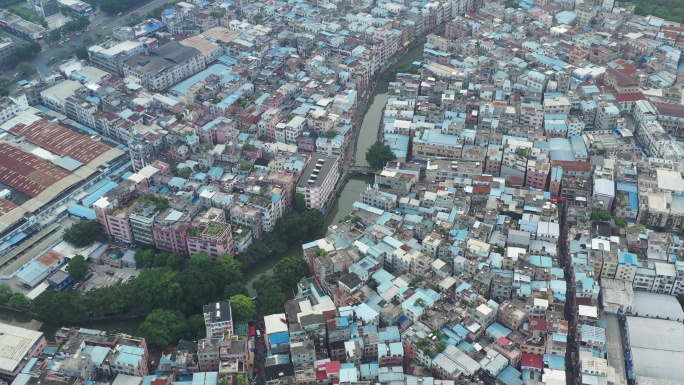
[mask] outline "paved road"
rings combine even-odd
[[[619,377],[619,383],[626,383],[626,368],[624,358],[624,349],[621,336],[622,331],[619,324],[617,315],[613,314],[604,314],[604,319],[606,322],[606,334],[607,354],[608,364],[615,369],[616,373]]]
[[[160,6],[169,2],[169,0],[153,0],[137,8],[126,11],[121,16],[115,15],[108,15],[102,12],[97,12],[91,16],[91,23],[89,27],[90,31],[84,32],[79,36],[71,35],[68,42],[66,41],[61,49],[56,43],[50,46],[42,42],[43,51],[32,60],[34,67],[42,74],[47,74],[60,63],[50,66],[46,65],[52,57],[58,57],[65,49],[70,50],[79,46],[87,46],[94,43],[85,44],[83,39],[89,35],[91,42],[102,41],[107,35],[111,36],[114,29],[127,25],[131,15],[142,15]]]

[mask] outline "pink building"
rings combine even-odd
[[[233,225],[240,226],[244,226],[250,228],[252,231],[253,237],[257,239],[261,237],[262,221],[262,212],[254,208],[242,205],[235,205],[230,211],[230,221]]]
[[[157,160],[151,164],[151,166],[157,168],[162,175],[170,175],[171,173],[171,169],[169,164],[165,162],[159,161],[161,160]]]
[[[533,160],[528,160],[527,166],[526,179],[525,185],[537,189],[541,190],[545,190],[548,182],[550,170],[550,163]]]
[[[300,136],[297,140],[297,145],[298,149],[300,152],[312,154],[316,151],[316,145],[315,147],[316,139],[316,138],[309,136]]]
[[[494,350],[500,353],[504,356],[509,360],[510,365],[514,366],[518,366],[521,360],[522,354],[517,348],[515,344],[511,341],[504,337],[500,337],[492,346]]]
[[[7,324],[0,323],[0,328],[4,336],[0,343],[0,350],[13,353],[5,356],[0,364],[0,378],[11,382],[24,368],[31,357],[39,356],[47,346],[47,342],[42,332],[35,331]]]
[[[130,224],[128,212],[124,209],[119,208],[112,213],[113,214],[106,215],[106,221],[110,236],[119,241],[129,243],[133,241],[133,233]]]
[[[229,224],[222,222],[211,221],[203,223],[195,224],[188,228],[186,237],[187,249],[190,256],[203,252],[207,253],[212,259],[216,259],[220,255],[228,254],[232,256],[236,254],[231,228]]]
[[[559,197],[561,190],[562,180],[563,168],[555,166],[551,168],[550,180],[549,187],[549,191],[553,197]]]
[[[187,233],[190,222],[190,218],[188,214],[176,210],[171,207],[162,212],[155,218],[153,230],[153,236],[155,245],[158,249],[174,253],[178,253],[183,255],[187,255]]]

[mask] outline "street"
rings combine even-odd
[[[49,46],[44,42],[40,42],[43,50],[30,62],[42,76],[52,72],[64,59],[48,65],[52,58],[61,58],[65,56],[65,53],[71,53],[79,46],[88,46],[105,40],[107,36],[111,36],[114,29],[127,25],[129,19],[132,14],[142,15],[160,6],[169,2],[169,0],[153,0],[144,4],[138,8],[133,8],[124,12],[120,15],[108,15],[102,12],[96,12],[90,17],[91,23],[87,31],[81,31],[80,37],[73,34],[67,38],[71,40],[64,42],[61,49],[56,42]],[[12,77],[16,70],[10,69],[5,74]],[[90,39],[90,43],[84,43],[84,39],[88,42],[87,35]]]

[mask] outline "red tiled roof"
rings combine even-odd
[[[4,199],[0,199],[0,216],[14,209],[18,206],[12,202]]]
[[[34,198],[50,186],[67,177],[69,174],[56,167],[42,159],[32,154],[23,151],[5,143],[0,143],[0,182],[8,185]]]
[[[528,367],[532,368],[541,369],[543,368],[543,360],[541,355],[525,353],[522,353],[521,362],[521,367]]]
[[[491,191],[492,190],[488,187],[473,187],[473,194],[489,194]]]
[[[533,331],[537,330],[539,331],[546,332],[548,329],[547,322],[545,319],[539,318],[531,318],[529,321],[529,331]]]
[[[325,363],[325,370],[328,375],[332,374],[339,373],[341,366],[341,365],[340,361],[330,361]]]
[[[661,103],[652,103],[657,110],[660,115],[671,116],[673,117],[684,118],[684,106],[675,104]]]
[[[626,86],[633,85],[637,84],[636,80],[623,71],[614,69],[606,69],[606,75],[608,75],[615,79],[616,83],[621,86]]]
[[[85,135],[79,134],[67,128],[46,120],[41,119],[28,126],[21,124],[16,125],[9,130],[14,134],[25,137],[28,141],[57,154],[68,156],[84,164],[88,164],[104,153],[110,150],[111,147],[96,141]]]
[[[502,346],[505,346],[509,344],[510,342],[511,341],[504,337],[500,337],[497,339],[497,343]]]
[[[51,250],[41,256],[37,259],[38,262],[48,267],[52,266],[62,258],[61,254],[53,250]]]
[[[623,94],[620,94],[616,95],[616,101],[619,102],[632,102],[640,100],[646,100],[646,97],[641,93],[627,93]]]
[[[587,162],[573,161],[569,161],[551,160],[551,167],[561,167],[564,171],[571,172],[591,172],[592,168],[591,163]]]

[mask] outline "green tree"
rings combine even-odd
[[[89,56],[87,48],[83,47],[78,47],[75,52],[77,59],[82,60],[88,60],[89,58]]]
[[[205,252],[199,252],[191,257],[190,262],[190,266],[202,270],[210,270],[212,263],[210,256]]]
[[[267,315],[281,313],[284,311],[284,305],[286,301],[285,295],[280,285],[280,281],[276,277],[269,275],[264,275],[254,282],[253,286],[257,292],[260,307],[262,314]]]
[[[239,282],[234,282],[227,285],[226,286],[224,292],[224,298],[229,298],[236,295],[243,295],[248,296],[249,294],[247,288],[243,283]]]
[[[182,121],[184,117],[184,114],[183,113],[179,113],[175,115],[175,119],[178,121]]]
[[[22,309],[26,308],[30,304],[30,300],[24,294],[19,292],[15,292],[10,298],[9,300],[9,304],[10,306],[15,308]]]
[[[612,217],[611,216],[610,212],[606,210],[593,210],[589,218],[593,221],[610,221]]]
[[[216,260],[213,271],[217,278],[217,282],[221,287],[234,282],[241,282],[243,275],[241,268],[241,263],[230,255],[220,255]]]
[[[180,270],[183,266],[183,256],[177,253],[171,253],[167,258],[167,267],[168,267],[174,270]]]
[[[12,289],[11,288],[8,284],[4,283],[0,283],[0,303],[4,304],[8,303],[13,293]]]
[[[443,341],[440,341],[436,344],[435,349],[437,353],[439,353],[443,352],[446,348],[447,344]]]
[[[396,156],[388,145],[383,145],[380,141],[373,143],[369,148],[366,153],[366,160],[369,164],[372,167],[380,169],[388,162],[396,159]]]
[[[97,220],[88,220],[86,221],[82,221],[73,225],[64,231],[64,240],[76,247],[84,247],[91,244],[100,236],[102,232],[100,224]]]
[[[627,226],[627,222],[626,218],[622,217],[616,217],[614,221],[615,225],[621,228],[625,228]]]
[[[297,212],[302,213],[306,211],[307,207],[305,198],[304,194],[300,193],[296,193],[295,196],[296,208]]]
[[[162,350],[174,344],[180,339],[184,337],[187,333],[187,321],[182,313],[175,311],[156,309],[146,317],[144,322],[139,327],[137,335],[146,339],[147,343],[154,347]]]
[[[283,289],[296,287],[298,282],[309,273],[309,267],[303,259],[298,257],[286,257],[277,262],[273,269],[274,274],[280,281],[281,286]]]
[[[425,348],[423,351],[424,355],[425,355],[430,358],[434,358],[435,357],[435,353],[430,349],[429,348]]]
[[[239,322],[243,321],[246,322],[252,320],[252,319],[256,313],[255,306],[253,301],[250,297],[240,294],[230,297],[230,301],[233,319],[237,320]]]
[[[191,339],[198,339],[196,340],[202,339],[206,337],[206,331],[204,318],[202,314],[194,314],[188,318],[187,323],[187,337]]]
[[[28,76],[35,74],[37,71],[30,63],[24,62],[22,62],[17,64],[16,69],[20,72]]]
[[[191,176],[193,172],[192,169],[188,168],[183,168],[185,169],[178,170],[177,173],[178,177],[185,179],[187,179]]]
[[[157,267],[166,267],[168,263],[168,261],[169,253],[165,252],[160,252],[155,254],[154,259],[154,265]]]
[[[8,96],[10,93],[10,92],[7,88],[3,87],[0,87],[0,97]]]
[[[75,256],[67,263],[66,271],[70,273],[77,282],[83,280],[88,272],[88,267],[85,258],[80,254]]]
[[[61,13],[65,16],[67,16],[69,14],[70,10],[70,8],[64,5],[60,5],[59,8]]]
[[[81,305],[84,303],[81,300],[83,295],[78,291],[70,291],[66,292],[65,291],[47,291],[37,297],[33,302],[32,309],[38,318],[57,321],[71,321],[79,319],[82,315]],[[89,293],[94,293],[103,289],[99,289]]]
[[[419,70],[415,67],[411,65],[405,64],[401,64],[403,65],[398,65],[394,67],[390,74],[390,79],[397,79],[398,75],[401,74],[419,74]]]
[[[136,263],[139,267],[149,267],[153,265],[155,261],[155,254],[153,249],[141,249],[136,249],[134,256]]]

